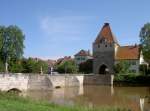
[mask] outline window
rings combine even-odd
[[[107,47],[107,45],[104,46]]]
[[[131,61],[130,64],[132,65],[136,65],[136,61]]]
[[[77,58],[77,60],[80,60],[80,58]]]
[[[85,60],[85,58],[82,58],[82,60]]]
[[[98,43],[98,48],[100,48],[100,45]]]

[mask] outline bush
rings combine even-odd
[[[150,67],[146,66],[148,65],[143,64],[141,65],[140,65],[139,69],[142,74],[145,75],[149,75],[150,73]]]
[[[150,76],[139,75],[135,74],[130,74],[126,75],[115,75],[114,82],[118,84],[114,84],[117,85],[121,83],[123,83],[125,85],[150,85]]]

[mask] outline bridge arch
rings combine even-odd
[[[20,89],[16,88],[12,88],[7,91],[9,94],[9,92],[16,93],[21,93],[22,91]]]

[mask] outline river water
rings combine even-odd
[[[85,105],[89,107],[102,106],[108,105],[111,106],[117,106],[131,109],[133,111],[150,111],[150,87],[122,87],[104,86],[81,86],[79,87],[71,87],[55,89],[51,91],[29,91],[25,93],[25,95],[37,100],[47,100],[47,101],[59,104],[71,105],[75,105],[77,104],[81,105]]]

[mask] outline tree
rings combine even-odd
[[[81,62],[83,63],[79,64],[79,72],[83,73],[88,74],[93,72],[93,60],[91,59],[90,59],[85,62]]]
[[[55,67],[57,67],[57,71],[60,73],[76,73],[77,71],[77,67],[74,61],[72,60],[68,60],[64,61],[57,66]]]
[[[141,29],[140,34],[140,43],[142,47],[141,46],[142,53],[143,51],[144,58],[146,61],[150,63],[150,23],[146,23]]]
[[[21,63],[23,68],[22,72],[25,73],[40,73],[41,71],[41,66],[42,68],[43,73],[48,73],[48,63],[44,61],[40,60],[35,60],[31,58],[27,58],[29,59],[23,59]]]
[[[7,67],[7,64],[11,58],[13,58],[18,59],[22,57],[23,53],[24,45],[24,41],[25,37],[23,33],[20,28],[16,26],[11,25],[7,27],[4,26],[0,26],[0,56],[2,61],[3,59],[3,64],[4,62]]]

